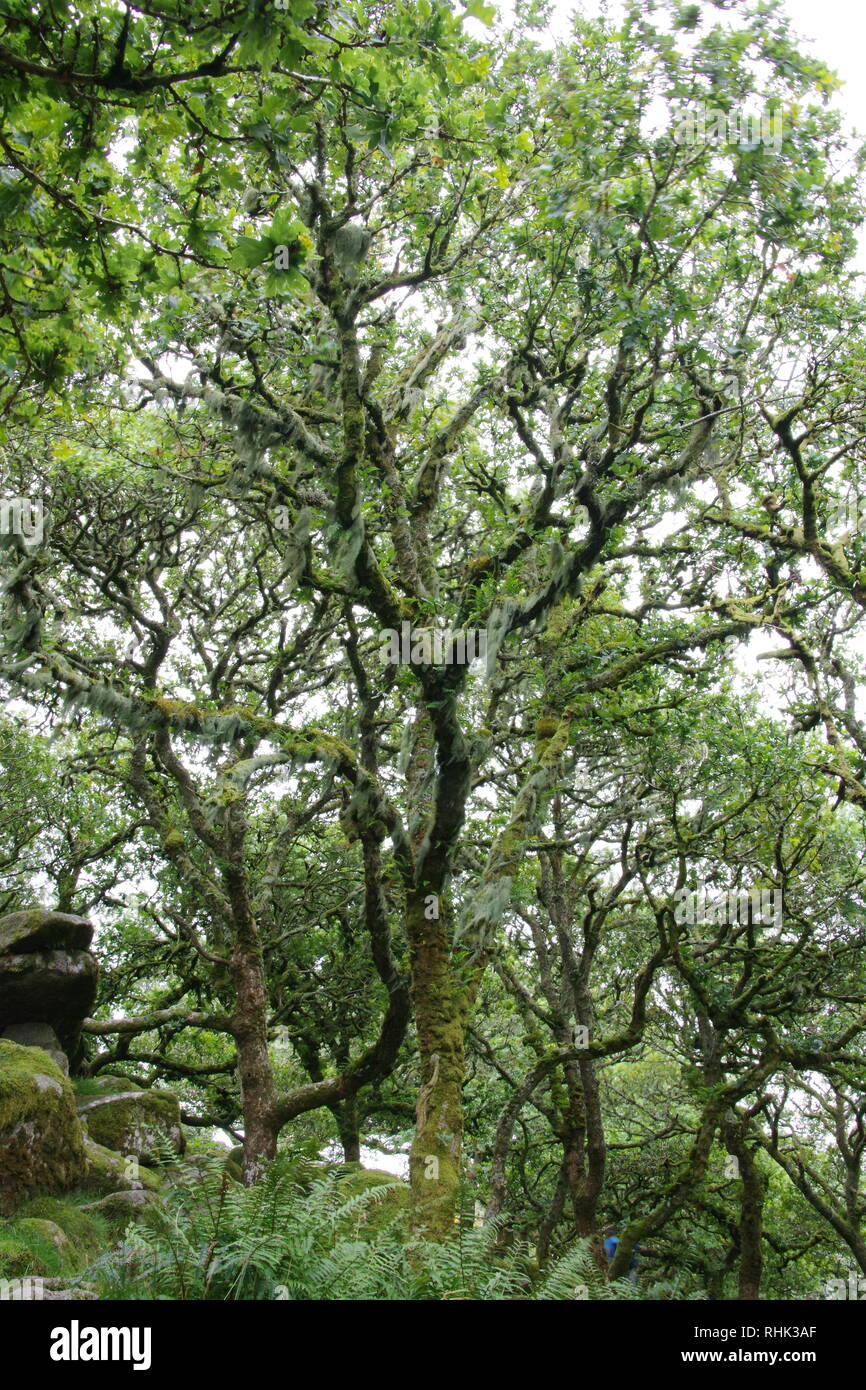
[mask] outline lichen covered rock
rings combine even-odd
[[[159,1191],[160,1179],[132,1157],[125,1157],[100,1145],[85,1135],[84,1142],[86,1165],[82,1186],[98,1193],[107,1194],[125,1190],[144,1190]]]
[[[44,1051],[0,1039],[0,1213],[8,1213],[31,1194],[60,1192],[75,1186],[84,1175],[86,1164],[83,1137],[78,1123],[74,1097],[68,1080]]]
[[[0,952],[17,954],[44,950],[67,949],[87,951],[91,943],[93,934],[92,924],[85,918],[53,911],[39,907],[26,911],[18,912],[0,917]]]
[[[92,1009],[97,993],[98,966],[94,957],[87,951],[68,949],[0,954],[0,1029],[4,1030],[10,1025],[37,1021],[49,1024],[56,1032],[63,1049],[71,1059],[79,1047],[81,1023]]]
[[[146,1089],[124,1078],[97,1078],[106,1094],[96,1096],[86,1095],[78,1097],[79,1116],[86,1125],[90,1138],[100,1145],[124,1156],[134,1158],[147,1167],[152,1167],[184,1153],[185,1145],[178,1100],[171,1093],[156,1089]]]
[[[35,1023],[12,1024],[2,1033],[3,1037],[22,1046],[42,1048],[52,1059],[64,1075],[68,1075],[69,1069],[68,1059],[53,1028],[48,1023]]]

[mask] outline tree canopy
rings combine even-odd
[[[412,1228],[427,1241],[447,1242],[468,1198],[503,1241],[529,1239],[541,1264],[571,1241],[619,1227],[610,1278],[626,1277],[634,1254],[679,1296],[802,1297],[848,1260],[866,1274],[862,1182],[866,991],[863,973],[866,734],[858,701],[866,600],[863,299],[853,267],[862,210],[861,166],[832,101],[834,75],[800,48],[779,5],[627,0],[620,18],[576,18],[568,38],[550,40],[545,5],[521,3],[507,26],[477,0],[462,9],[432,0],[118,6],[87,0],[75,6],[4,3],[0,17],[0,420],[4,488],[41,504],[41,534],[3,527],[5,721],[0,726],[0,904],[6,912],[38,902],[95,918],[105,967],[83,1067],[177,1089],[187,1125],[235,1134],[251,1186],[282,1148],[408,1151]],[[779,138],[743,138],[743,111],[768,121]],[[683,122],[700,109],[719,128],[686,139]]]

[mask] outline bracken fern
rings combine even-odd
[[[610,1282],[595,1261],[587,1241],[578,1241],[539,1275],[524,1244],[500,1249],[495,1222],[478,1229],[456,1227],[452,1240],[435,1244],[412,1237],[407,1223],[404,1183],[383,1181],[354,1193],[345,1185],[357,1178],[278,1158],[255,1187],[243,1188],[216,1165],[202,1164],[194,1171],[179,1169],[169,1196],[147,1208],[115,1250],[95,1261],[86,1273],[106,1297],[210,1300],[387,1301],[629,1300],[678,1296],[661,1284],[644,1289],[623,1280]]]

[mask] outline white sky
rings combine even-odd
[[[862,47],[866,41],[866,6],[862,0],[786,0],[784,8],[798,33],[807,42],[802,45],[804,51],[810,51],[838,74],[846,85],[833,96],[851,124],[866,133],[866,84],[863,79]],[[587,15],[598,15],[602,9],[599,0],[582,0],[579,6],[570,3],[556,5],[554,21],[551,26],[552,32],[565,34],[568,29],[568,16],[578,8]],[[707,24],[725,18],[724,13],[701,1],[707,11]],[[501,14],[508,14],[511,5],[502,2],[498,7]],[[609,4],[609,12],[615,13],[615,4]],[[481,34],[484,27],[479,25],[474,32]]]
[[[866,39],[866,8],[861,0],[787,0],[785,8],[797,31],[805,38],[814,41],[803,46],[823,60],[846,84],[835,96],[835,102],[845,114],[849,122],[862,132],[866,132],[866,86],[863,79],[862,47]]]
[[[818,58],[837,74],[844,84],[833,96],[832,101],[843,113],[849,125],[866,135],[866,83],[863,78],[862,52],[866,38],[866,5],[863,0],[786,0],[783,8],[791,20],[802,50]],[[555,3],[550,29],[551,35],[566,37],[570,28],[569,17],[577,11],[589,16],[598,15],[602,8],[601,0],[569,0],[569,3]],[[480,37],[488,36],[491,31],[477,21],[470,19],[464,21],[465,30]],[[701,0],[707,15],[705,25],[725,19],[724,12]],[[512,4],[506,0],[492,0],[504,22],[513,12]],[[616,0],[608,0],[607,9],[613,16],[617,9]]]

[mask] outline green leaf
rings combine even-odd
[[[230,261],[233,268],[239,269],[246,268],[251,269],[261,264],[272,255],[274,244],[270,238],[256,239],[245,236],[240,236]]]
[[[465,7],[464,13],[460,18],[473,17],[490,28],[496,19],[497,11],[494,6],[483,3],[483,0],[469,0]]]

